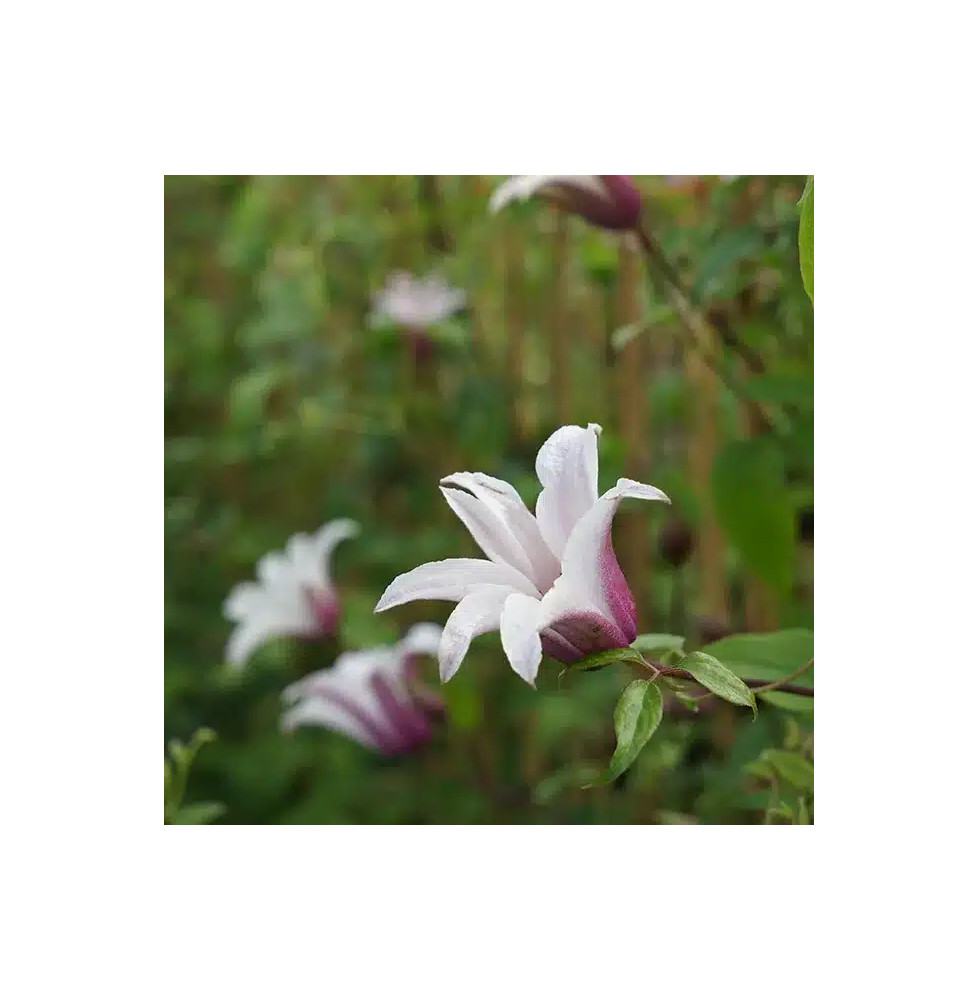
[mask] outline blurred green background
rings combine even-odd
[[[606,763],[615,745],[611,710],[629,675],[623,666],[558,680],[560,665],[546,659],[535,692],[509,669],[496,633],[479,638],[445,694],[448,712],[432,743],[414,755],[385,759],[326,729],[280,733],[280,692],[288,682],[332,662],[339,651],[392,642],[414,621],[444,622],[453,605],[418,602],[375,617],[372,608],[392,577],[429,560],[481,553],[439,495],[438,478],[459,470],[482,471],[512,482],[532,508],[538,489],[532,462],[541,443],[561,423],[601,422],[600,489],[626,474],[665,489],[674,506],[625,502],[615,524],[615,547],[638,603],[640,631],[685,634],[689,650],[731,632],[812,628],[813,312],[798,270],[798,203],[805,177],[639,177],[647,222],[703,310],[737,342],[716,338],[721,378],[705,365],[628,242],[532,201],[489,216],[490,177],[172,177],[165,181],[165,737],[185,739],[206,724],[220,737],[201,751],[190,774],[186,801],[219,800],[227,823],[748,823],[780,820],[771,806],[806,794],[779,786],[756,760],[773,747],[812,758],[812,713],[762,705],[759,717],[713,699],[697,714],[671,710],[633,768],[612,786],[583,791],[582,765]],[[255,561],[291,536],[340,516],[360,522],[361,535],[339,546],[331,570],[345,610],[335,640],[270,642],[236,675],[221,663],[229,628],[221,604],[234,583],[254,578]],[[430,332],[435,349],[420,362],[397,330],[368,326],[372,296],[397,269],[444,276],[468,295],[468,308]],[[437,665],[430,660],[425,677],[437,686]]]

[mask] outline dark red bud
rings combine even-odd
[[[669,520],[660,531],[658,540],[659,550],[662,558],[669,565],[676,568],[683,566],[688,560],[693,549],[694,541],[692,531],[685,521],[675,516]]]

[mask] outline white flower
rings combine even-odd
[[[429,623],[414,625],[398,644],[342,654],[331,667],[311,674],[285,689],[283,698],[293,705],[282,718],[282,730],[289,732],[302,725],[317,725],[345,734],[366,747],[388,754],[405,752],[428,740],[431,735],[430,702],[417,687],[417,656],[436,654],[442,630],[439,626]]]
[[[495,213],[514,200],[524,201],[535,196],[550,202],[563,209],[578,215],[595,225],[612,230],[628,230],[636,228],[641,211],[641,197],[631,178],[623,175],[520,175],[511,177],[497,188],[489,200],[490,211]]]
[[[439,323],[464,307],[466,299],[465,293],[448,285],[442,277],[434,274],[424,279],[418,279],[405,272],[395,272],[389,276],[384,288],[374,296],[371,323],[375,324],[386,321],[414,329],[421,329]]]
[[[393,580],[374,610],[379,611],[420,599],[459,602],[447,621],[439,648],[440,673],[444,682],[454,676],[474,636],[499,629],[504,650],[514,670],[529,683],[534,684],[543,652],[569,664],[595,651],[629,646],[637,634],[635,605],[612,548],[610,530],[617,507],[624,497],[670,501],[659,489],[626,479],[598,498],[597,425],[560,427],[542,446],[536,460],[536,471],[543,488],[533,516],[510,484],[479,473],[457,473],[442,480],[442,494],[489,559],[457,558],[425,564]]]
[[[328,522],[313,537],[301,532],[289,538],[284,552],[271,552],[262,557],[257,564],[257,582],[240,583],[233,588],[224,604],[224,615],[235,624],[226,648],[226,661],[237,667],[242,666],[254,650],[270,638],[280,636],[314,637],[334,632],[339,613],[339,602],[331,581],[329,565],[332,552],[338,543],[355,535],[359,529],[352,520],[341,519]]]

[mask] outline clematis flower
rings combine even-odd
[[[288,733],[303,725],[317,725],[344,734],[367,748],[386,754],[406,752],[429,740],[432,734],[431,717],[441,709],[440,699],[424,692],[417,679],[417,660],[422,655],[435,655],[443,629],[431,623],[422,623],[412,627],[397,645],[344,653],[328,668],[311,674],[285,689],[282,696],[292,707],[283,715],[282,728]]]
[[[611,230],[631,230],[636,227],[641,211],[641,197],[630,176],[618,175],[522,175],[511,177],[499,186],[490,198],[490,212],[496,212],[514,200],[525,200],[535,196],[583,218],[594,225]]]
[[[388,321],[411,330],[422,330],[446,319],[465,306],[466,297],[463,291],[452,288],[441,276],[433,275],[423,279],[419,279],[406,272],[400,271],[390,275],[383,289],[373,297],[372,324]]]
[[[314,536],[300,532],[289,539],[284,552],[271,552],[262,557],[257,564],[257,581],[238,584],[233,588],[224,604],[224,615],[235,624],[226,647],[226,660],[234,666],[241,667],[258,647],[272,637],[291,636],[312,638],[333,633],[339,616],[340,604],[330,577],[329,566],[332,553],[337,544],[355,535],[359,529],[352,520],[341,519],[328,522]]]
[[[565,663],[572,663],[596,651],[624,647],[634,641],[637,631],[635,604],[612,547],[611,524],[619,503],[627,497],[671,502],[658,488],[623,478],[599,498],[597,440],[602,428],[594,423],[587,427],[561,426],[542,446],[536,458],[536,472],[542,486],[533,516],[511,484],[479,473],[460,472],[442,479],[442,494],[489,559],[457,558],[428,563],[396,578],[381,597],[375,612],[416,600],[445,600],[458,602],[445,625],[438,652],[441,680],[448,681],[458,669],[473,637],[499,629],[505,654],[514,670],[529,683],[534,685],[543,651]]]

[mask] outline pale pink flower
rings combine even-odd
[[[593,224],[610,230],[633,230],[638,223],[641,212],[641,196],[630,176],[620,175],[521,175],[511,177],[499,186],[490,198],[490,212],[496,212],[514,200],[526,200],[532,197],[538,197],[581,217]]]
[[[419,331],[443,321],[464,307],[466,299],[465,292],[451,287],[439,274],[420,279],[406,272],[400,271],[390,275],[384,287],[373,299],[372,324],[388,321],[411,330]]]
[[[442,681],[454,676],[474,636],[499,629],[505,654],[516,673],[533,685],[544,652],[568,664],[596,651],[624,647],[634,641],[637,631],[635,604],[612,547],[611,524],[619,503],[625,496],[670,502],[662,490],[627,479],[619,479],[616,486],[599,497],[597,440],[601,427],[593,423],[587,427],[561,426],[542,446],[536,460],[536,472],[542,486],[533,516],[511,484],[479,473],[460,472],[442,479],[442,494],[489,559],[456,558],[425,564],[394,579],[374,610],[380,611],[415,600],[446,600],[458,603],[445,624],[438,655]]]
[[[353,521],[341,519],[328,522],[314,536],[300,532],[289,539],[285,551],[265,554],[257,563],[257,582],[240,583],[233,588],[224,604],[224,615],[235,624],[226,646],[226,661],[240,668],[255,650],[270,638],[281,636],[314,637],[334,633],[340,608],[329,570],[332,553],[338,543],[355,535],[359,529]]]
[[[432,734],[431,716],[439,712],[440,705],[419,686],[416,662],[421,655],[435,655],[443,629],[431,623],[422,623],[412,627],[398,644],[341,654],[332,666],[309,675],[285,689],[282,696],[292,706],[283,714],[282,727],[287,733],[303,725],[321,726],[348,736],[367,748],[386,754],[406,752],[428,741]]]

